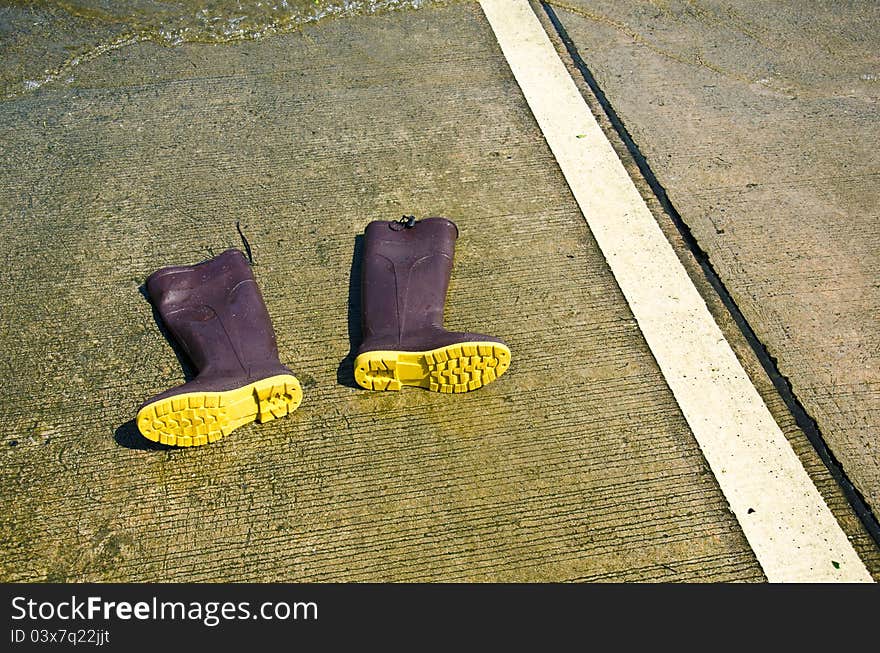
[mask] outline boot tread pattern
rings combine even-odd
[[[264,422],[287,415],[298,407],[302,398],[302,390],[297,379],[289,374],[271,377],[228,391],[187,393],[161,400],[143,407],[135,420],[142,435],[152,441],[168,445],[185,447],[202,445],[216,441],[242,425],[255,420]]]
[[[373,390],[400,390],[403,385],[416,386],[443,393],[462,393],[477,389],[493,381],[508,369],[510,362],[510,352],[507,347],[498,343],[475,342],[471,343],[461,343],[423,352],[385,351],[365,352],[356,358],[354,372],[356,380],[362,387]]]

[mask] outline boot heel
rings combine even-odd
[[[263,422],[287,415],[298,407],[302,398],[302,391],[298,380],[291,375],[277,375],[232,390],[220,392],[200,392],[181,394],[146,405],[137,413],[136,422],[139,430],[144,437],[152,441],[168,445],[185,447],[202,445],[216,441],[242,425],[256,420]]]
[[[285,416],[298,407],[302,398],[302,392],[298,380],[293,377],[274,377],[254,384],[253,396],[257,402],[257,413],[256,420],[261,423]]]
[[[372,390],[399,390],[402,385],[422,387],[432,391],[444,393],[462,393],[477,389],[495,380],[509,368],[511,356],[509,349],[498,342],[466,342],[421,352],[387,351],[365,352],[356,358],[354,368],[355,379],[360,386]]]
[[[375,390],[384,390],[399,391],[402,386],[400,375],[403,370],[409,370],[410,366],[405,365],[403,369],[399,368],[400,363],[398,359],[402,352],[371,352],[367,354],[363,354],[356,359],[354,373],[357,383],[366,389]]]

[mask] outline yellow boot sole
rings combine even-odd
[[[290,375],[277,375],[231,390],[219,392],[198,392],[181,394],[146,405],[137,413],[136,422],[140,432],[146,439],[168,445],[188,447],[202,445],[216,441],[238,427],[255,420],[261,423],[285,416],[298,407],[302,398],[301,386],[296,378]]]
[[[360,386],[372,390],[400,390],[403,385],[422,387],[432,391],[447,393],[462,393],[477,389],[495,380],[508,369],[511,358],[510,350],[506,346],[492,342],[464,342],[427,351],[414,352],[398,351],[373,351],[363,353],[354,360],[354,378]]]

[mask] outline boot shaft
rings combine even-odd
[[[394,348],[417,335],[442,329],[444,309],[452,268],[457,228],[454,223],[444,218],[428,218],[408,226],[400,222],[375,221],[369,224],[365,231],[362,267],[362,319],[364,344],[368,346]]]
[[[255,377],[267,372],[274,372],[279,366],[276,340],[264,302],[246,258],[239,250],[230,249],[210,260],[190,266],[177,266],[160,269],[148,278],[146,285],[149,296],[171,334],[183,349],[203,380],[216,376]]]

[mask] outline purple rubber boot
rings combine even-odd
[[[146,284],[148,295],[173,339],[178,343],[197,371],[196,377],[188,382],[156,395],[139,409],[136,420],[140,432],[150,440],[176,446],[193,446],[215,441],[240,426],[256,419],[262,422],[286,415],[300,404],[302,393],[299,382],[279,360],[275,336],[266,307],[247,260],[239,250],[230,249],[212,259],[193,265],[162,268],[148,277]]]
[[[510,363],[510,349],[498,338],[476,333],[449,332],[443,328],[444,305],[451,275],[457,228],[452,221],[437,216],[420,221],[410,218],[397,221],[374,221],[365,229],[362,273],[362,324],[363,340],[354,363],[354,376],[360,386],[374,390],[399,390],[403,384],[446,393],[460,393],[476,389],[493,381],[507,369]]]

